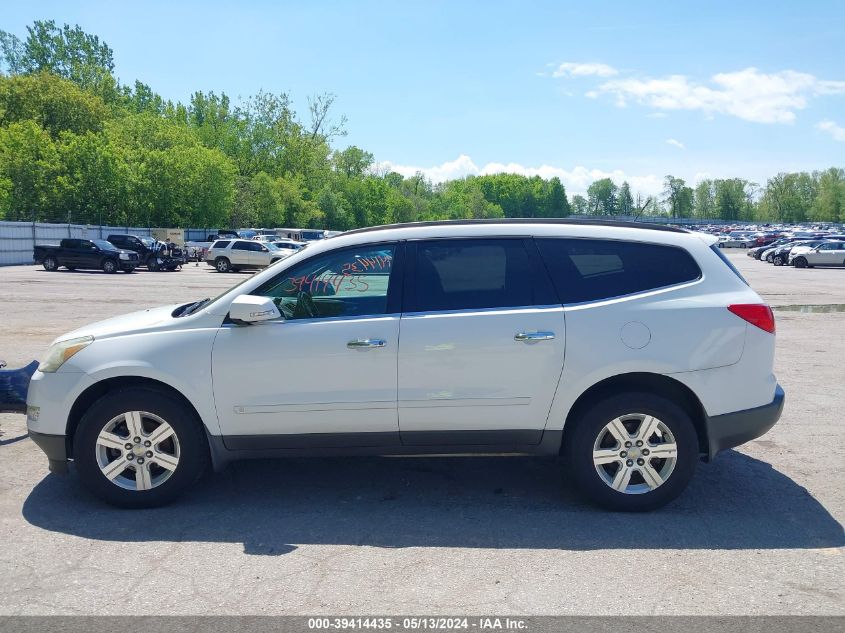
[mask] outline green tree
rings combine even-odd
[[[610,178],[604,178],[594,181],[588,188],[588,205],[589,213],[597,215],[613,215],[617,213],[617,187]]]
[[[618,212],[622,215],[629,216],[633,214],[634,204],[633,198],[628,181],[624,181],[619,189],[618,198]]]
[[[39,221],[51,220],[60,222],[66,219],[57,215],[57,178],[61,169],[58,151],[48,132],[42,128],[34,121],[27,120],[13,123],[4,127],[0,127],[0,181],[4,182],[7,213],[6,217],[10,220]]]
[[[813,219],[825,222],[845,222],[845,170],[838,168],[830,168],[818,174],[818,182],[817,193],[812,210]]]
[[[100,98],[59,77],[46,72],[42,72],[35,75],[28,76],[0,77],[0,127],[15,122],[30,120],[47,130],[56,139],[64,130],[80,134],[90,131],[100,131],[109,115],[108,109]]]
[[[671,218],[684,218],[692,216],[693,208],[693,190],[687,186],[684,180],[667,174],[664,181],[664,201],[667,203]]]

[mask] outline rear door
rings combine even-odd
[[[398,403],[400,432],[403,444],[438,445],[539,444],[561,372],[564,358],[565,329],[564,314],[531,241],[517,237],[500,239],[450,239],[409,242],[405,308],[402,316],[398,369]]]
[[[240,240],[233,242],[228,254],[229,255],[231,264],[237,266],[251,266],[251,242]]]

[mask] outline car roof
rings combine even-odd
[[[392,229],[403,229],[433,227],[441,227],[475,225],[570,225],[601,226],[623,228],[636,228],[681,233],[689,233],[686,229],[666,225],[642,222],[604,220],[588,218],[510,218],[506,219],[474,219],[429,221],[383,225],[354,229],[343,233],[340,235],[348,235]]]

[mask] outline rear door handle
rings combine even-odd
[[[539,332],[519,332],[514,337],[515,341],[527,342],[551,340],[555,339],[555,332],[541,331]]]
[[[370,348],[382,348],[386,346],[386,342],[381,339],[358,339],[347,342],[347,347],[351,349]]]

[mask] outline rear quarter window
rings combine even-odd
[[[608,299],[693,281],[701,278],[701,270],[690,254],[682,248],[673,246],[613,240],[537,238],[536,242],[562,303],[571,304]]]

